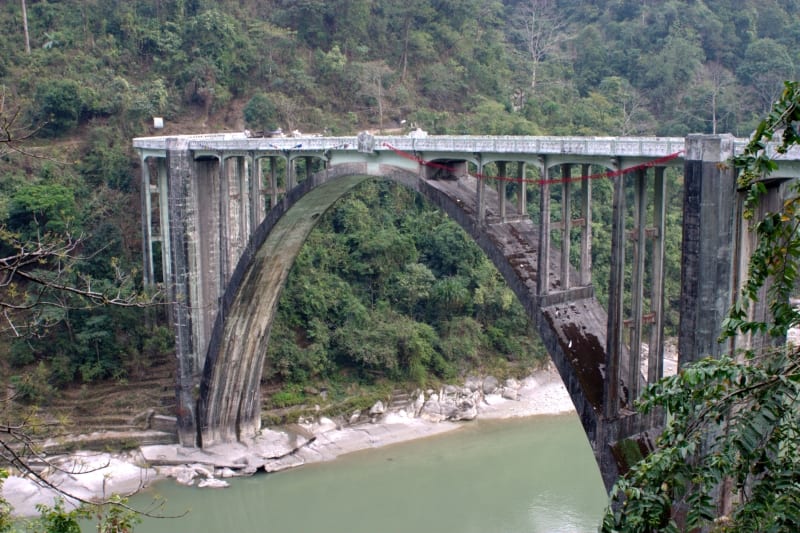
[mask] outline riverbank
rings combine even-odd
[[[328,461],[351,452],[432,436],[457,429],[475,418],[496,419],[567,413],[575,409],[556,371],[549,367],[519,382],[511,380],[501,384],[491,378],[480,380],[472,378],[462,388],[448,387],[435,391],[425,391],[401,408],[389,409],[377,404],[366,414],[352,419],[360,421],[349,426],[325,418],[290,426],[280,430],[264,429],[260,436],[245,444],[239,443],[200,449],[169,445],[144,446],[131,452],[113,454],[80,452],[69,456],[52,458],[57,468],[47,468],[42,475],[62,491],[83,500],[99,501],[113,494],[130,494],[160,479],[173,478],[179,483],[204,487],[225,487],[229,477],[252,474],[258,471],[273,472],[315,462]],[[20,516],[37,515],[35,504],[52,504],[56,491],[39,485],[28,479],[12,476],[3,485],[3,495]]]

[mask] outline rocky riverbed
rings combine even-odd
[[[436,390],[419,391],[402,404],[389,408],[378,401],[368,412],[351,414],[348,420],[336,422],[326,418],[303,420],[280,430],[264,429],[259,436],[245,443],[228,444],[201,449],[183,447],[173,444],[143,446],[133,451],[117,454],[82,452],[52,459],[53,466],[43,470],[42,477],[65,493],[86,501],[101,501],[113,494],[130,494],[160,479],[171,478],[182,484],[216,488],[227,486],[226,478],[253,474],[259,471],[272,472],[320,461],[327,461],[351,452],[426,437],[453,430],[476,418],[506,418],[570,412],[575,409],[556,371],[550,367],[522,381],[512,380],[501,382],[494,378],[468,378],[462,387],[449,386]],[[51,504],[58,493],[27,478],[12,476],[3,484],[3,495],[21,516],[36,515],[36,503]]]

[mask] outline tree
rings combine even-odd
[[[378,116],[379,131],[383,133],[385,101],[385,88],[386,78],[393,74],[392,69],[387,66],[384,61],[374,61],[361,64],[361,94],[370,100],[375,100]]]
[[[35,102],[38,107],[37,121],[45,124],[43,131],[52,136],[57,136],[65,133],[77,126],[82,116],[84,104],[80,91],[80,86],[75,80],[59,78],[46,81],[37,87],[35,98]]]
[[[40,128],[28,127],[21,124],[23,112],[21,107],[9,103],[8,98],[8,90],[4,84],[0,96],[0,157],[10,152],[21,152],[23,143],[34,136]]]
[[[751,221],[758,240],[750,261],[747,281],[723,326],[723,339],[742,334],[760,334],[772,337],[772,345],[757,352],[749,350],[740,355],[700,361],[649,387],[639,406],[644,413],[663,408],[667,414],[666,428],[658,440],[658,449],[634,466],[612,489],[612,507],[606,511],[602,531],[671,531],[715,528],[724,532],[793,531],[800,529],[800,457],[796,452],[800,444],[800,347],[779,343],[790,328],[800,324],[800,312],[790,304],[800,273],[800,186],[796,182],[780,210],[755,219],[767,189],[762,179],[778,167],[767,146],[779,134],[777,156],[800,144],[796,127],[800,120],[800,82],[786,82],[784,92],[765,120],[761,122],[742,155],[735,157],[734,164],[742,170],[738,185],[747,191],[745,218]],[[747,314],[752,304],[765,297],[769,317],[753,319]]]
[[[20,188],[12,200],[9,220],[11,227],[0,224],[0,319],[3,323],[0,331],[15,337],[29,335],[52,324],[52,318],[67,310],[85,310],[107,305],[118,307],[144,307],[156,303],[157,295],[144,295],[134,290],[133,278],[114,265],[115,279],[97,280],[81,273],[81,264],[86,258],[82,253],[86,239],[84,235],[73,236],[70,232],[70,219],[75,207],[73,192],[70,188],[52,184],[48,186],[30,184]],[[32,464],[44,462],[56,469],[41,453],[34,439],[36,424],[30,415],[16,413],[16,416],[6,416],[0,424],[0,463],[16,469],[42,484],[60,492],[59,488],[48,482]],[[17,124],[19,110],[8,111],[0,100],[0,155],[16,152],[25,154],[22,144],[37,128],[20,128]],[[117,507],[107,511],[97,511],[102,531],[129,531],[135,519],[125,500],[114,498],[104,503],[112,503]],[[79,531],[78,518],[81,513],[68,512],[58,503],[53,507],[41,508],[41,525],[48,531]],[[0,496],[0,532],[12,526],[9,505]],[[64,495],[89,507],[92,503],[69,494]],[[5,467],[0,467],[0,486],[9,473]],[[0,403],[12,402],[13,396],[0,398]],[[46,380],[39,376],[38,386],[47,386]],[[97,339],[85,338],[90,343]]]
[[[274,105],[268,96],[262,92],[258,92],[248,101],[243,110],[246,126],[267,132],[277,129],[276,110]]]
[[[519,28],[520,37],[522,38],[529,63],[530,77],[530,90],[535,93],[538,79],[539,68],[541,64],[547,57],[555,52],[562,43],[571,37],[567,32],[567,20],[560,12],[556,2],[552,0],[528,0],[520,5]]]
[[[796,69],[792,59],[792,55],[787,47],[773,39],[763,38],[751,42],[747,48],[743,59],[737,71],[737,75],[742,82],[753,89],[759,106],[759,112],[766,112],[781,92],[781,81],[787,79],[793,79],[796,74]]]
[[[25,0],[21,0],[21,7],[23,23],[23,28],[25,43],[25,50],[27,54],[31,54],[30,40],[28,24],[27,9]]]

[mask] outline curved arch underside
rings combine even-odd
[[[480,246],[496,266],[525,308],[543,341],[568,390],[599,462],[605,451],[596,448],[603,409],[607,313],[592,294],[591,288],[577,293],[560,292],[560,253],[550,252],[549,298],[537,295],[537,262],[539,231],[527,216],[518,221],[487,225],[478,223],[476,199],[477,179],[464,176],[457,180],[423,180],[415,173],[388,165],[341,164],[316,174],[293,189],[268,215],[257,231],[228,286],[212,336],[201,384],[197,413],[198,441],[202,445],[239,440],[256,434],[260,427],[261,401],[259,383],[271,327],[282,289],[297,255],[319,217],[341,197],[363,181],[375,177],[395,181],[418,192],[453,218]],[[486,203],[488,215],[497,212],[499,202],[496,192],[487,187]]]

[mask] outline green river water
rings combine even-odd
[[[585,436],[575,414],[468,423],[456,431],[434,437],[351,454],[327,463],[315,464],[283,472],[233,480],[228,489],[201,489],[179,486],[170,481],[158,484],[152,491],[137,496],[133,503],[141,506],[156,493],[166,498],[166,513],[190,512],[181,519],[147,519],[136,528],[137,533],[175,532],[270,533],[538,533],[595,531],[607,499],[600,476]]]

